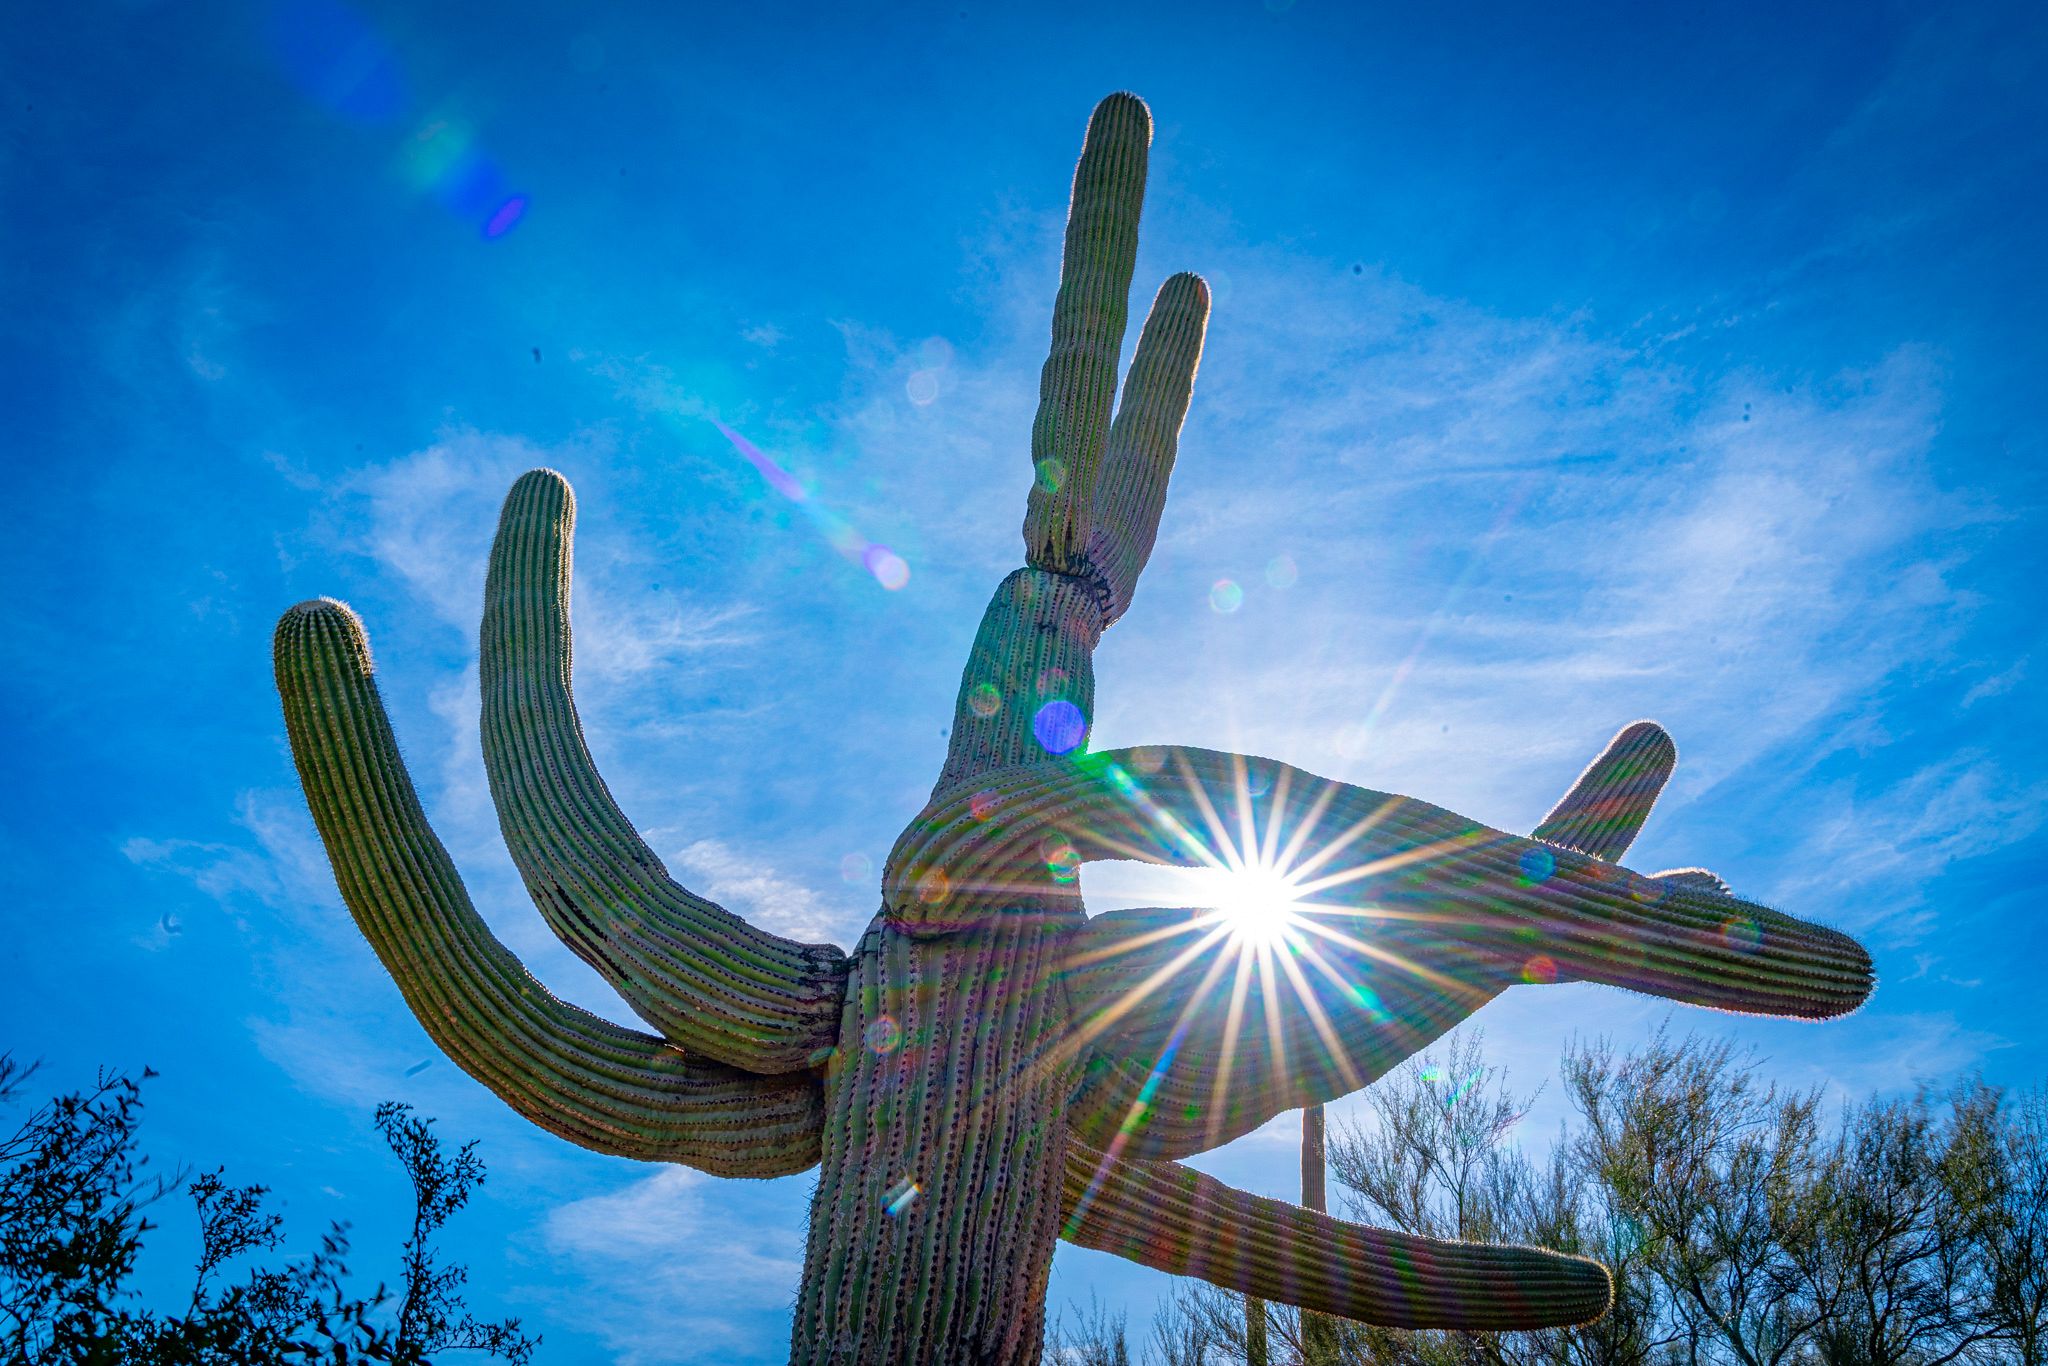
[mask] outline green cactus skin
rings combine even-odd
[[[1063,1232],[1072,1241],[1177,1275],[1190,1275],[1251,1295],[1387,1326],[1492,1331],[1591,1320],[1606,1309],[1611,1295],[1609,1275],[1599,1263],[1529,1248],[1470,1244],[1367,1228],[1282,1201],[1248,1194],[1183,1165],[1139,1160],[1108,1162],[1081,1144],[1070,1149],[1067,1172],[1069,1203],[1078,1207]]]
[[[1640,721],[1622,729],[1569,792],[1534,830],[1533,837],[1609,861],[1617,860],[1632,843],[1677,764],[1677,748],[1668,734],[1654,722]]]
[[[555,999],[488,933],[421,810],[378,695],[363,627],[345,605],[321,599],[288,610],[276,631],[276,674],[294,759],[345,903],[421,1024],[456,1063],[541,1127],[600,1152],[750,1177],[820,1169],[792,1331],[793,1366],[1038,1362],[1049,1264],[1059,1236],[1248,1294],[1391,1326],[1503,1329],[1584,1322],[1609,1303],[1604,1269],[1558,1253],[1411,1239],[1236,1191],[1176,1163],[1284,1112],[1356,1091],[1518,981],[1586,980],[1744,1012],[1823,1018],[1855,1009],[1872,989],[1870,958],[1847,938],[1737,898],[1704,869],[1645,876],[1619,866],[1677,758],[1662,728],[1643,721],[1622,731],[1529,839],[1494,830],[1425,802],[1338,784],[1274,761],[1176,746],[1088,753],[1096,643],[1128,606],[1154,540],[1202,346],[1210,295],[1193,274],[1166,280],[1145,323],[1119,405],[1114,394],[1152,125],[1140,100],[1114,94],[1095,110],[1079,164],[1033,450],[1024,565],[999,585],[974,640],[939,781],[886,864],[880,910],[852,954],[769,935],[676,884],[614,803],[585,746],[571,691],[570,580],[575,499],[559,474],[529,472],[510,491],[490,559],[482,633],[483,749],[502,829],[529,893],[549,924],[658,1034],[622,1029]],[[1076,874],[1092,858],[1210,864],[1236,822],[1282,832],[1310,892],[1298,944],[1284,953],[1250,951],[1208,912],[1152,909],[1086,916]]]
[[[677,1046],[759,1074],[799,1071],[835,1043],[848,968],[836,946],[793,945],[682,889],[619,811],[588,753],[571,693],[570,589],[574,499],[566,479],[542,469],[520,477],[506,499],[489,563],[480,657],[483,751],[503,836],[535,904],[561,939],[619,990],[634,1011]]]
[[[822,1090],[808,1074],[759,1075],[689,1056],[663,1040],[619,1027],[556,999],[497,941],[473,908],[445,849],[432,832],[406,772],[374,681],[367,639],[353,611],[325,598],[286,611],[275,633],[276,675],[301,782],[344,898],[357,923],[429,1035],[458,1065],[539,1126],[590,1149],[622,1156],[684,1163],[725,1176],[770,1176],[802,1171],[817,1160]]]

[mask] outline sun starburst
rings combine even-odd
[[[1298,935],[1301,916],[1299,887],[1296,879],[1285,869],[1259,861],[1233,868],[1205,870],[1200,880],[1207,884],[1203,896],[1233,938],[1248,949],[1276,950],[1292,942]]]

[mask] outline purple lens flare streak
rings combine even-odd
[[[713,424],[734,448],[776,492],[799,507],[837,552],[860,566],[886,590],[897,591],[906,585],[911,574],[907,562],[886,545],[867,540],[842,516],[814,501],[808,488],[746,438],[721,421],[712,418]]]

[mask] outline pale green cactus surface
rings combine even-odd
[[[887,862],[880,911],[851,953],[770,935],[677,884],[612,799],[585,746],[571,688],[570,589],[574,497],[553,471],[525,474],[507,497],[489,565],[481,639],[482,745],[505,840],[542,917],[654,1031],[619,1028],[555,998],[486,929],[420,806],[381,703],[361,622],[340,602],[313,600],[286,611],[275,636],[275,671],[294,757],[345,903],[421,1024],[457,1064],[540,1127],[599,1152],[750,1178],[819,1170],[792,1335],[792,1363],[1032,1363],[1039,1359],[1048,1271],[1058,1237],[1267,1299],[1380,1324],[1482,1330],[1573,1324],[1604,1312],[1610,1280],[1596,1262],[1540,1250],[1444,1242],[1370,1229],[1234,1189],[1177,1163],[1280,1114],[1360,1089],[1517,982],[1591,981],[1741,1012],[1819,1018],[1854,1010],[1872,989],[1871,960],[1853,940],[1740,899],[1702,869],[1646,877],[1618,865],[1676,763],[1670,737],[1648,721],[1625,728],[1528,839],[1504,833],[1421,801],[1336,783],[1271,760],[1176,746],[1089,752],[1095,645],[1127,607],[1153,544],[1203,342],[1210,297],[1200,277],[1176,274],[1158,292],[1117,403],[1117,373],[1152,129],[1144,103],[1119,93],[1095,109],[1078,166],[1032,450],[1024,565],[999,585],[974,638],[938,783]],[[1095,858],[1274,869],[1302,900],[1278,934],[1252,934],[1217,912],[1159,909],[1085,915],[1076,873]]]

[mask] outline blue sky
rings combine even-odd
[[[1149,100],[1157,127],[1136,289],[1188,268],[1213,282],[1215,313],[1160,547],[1133,608],[1100,649],[1097,745],[1173,741],[1249,750],[1525,831],[1620,724],[1653,715],[1677,735],[1681,770],[1631,863],[1711,866],[1744,893],[1864,936],[1882,977],[1866,1010],[1824,1028],[1679,1013],[1757,1044],[1780,1079],[1858,1094],[1970,1068],[2017,1085],[2048,1074],[2037,1010],[2048,775],[2042,662],[2044,19],[2028,6],[1381,6],[867,7],[343,5],[290,3],[15,7],[0,19],[0,447],[12,498],[4,556],[9,956],[0,1042],[74,1085],[98,1066],[150,1067],[153,1151],[277,1188],[302,1251],[332,1217],[352,1219],[365,1275],[393,1276],[401,1182],[369,1126],[378,1099],[407,1099],[483,1147],[491,1182],[455,1228],[482,1311],[523,1313],[553,1362],[781,1361],[809,1178],[742,1184],[587,1155],[530,1129],[433,1051],[341,910],[293,779],[268,668],[269,627],[289,603],[332,593],[364,614],[412,774],[485,915],[559,994],[625,1021],[624,1007],[542,926],[497,839],[476,739],[475,628],[496,504],[520,470],[551,464],[578,488],[578,692],[593,749],[622,803],[682,880],[777,931],[850,943],[876,906],[875,868],[936,774],[958,671],[987,593],[1019,560],[1030,423],[1072,163],[1093,101],[1123,87]],[[1574,1032],[1640,1037],[1665,1008],[1612,990],[1518,988],[1475,1021],[1520,1084],[1540,1083]],[[889,592],[738,456],[716,423],[742,434],[911,575]],[[1298,1129],[1288,1117],[1200,1162],[1246,1187],[1291,1194]],[[1165,1277],[1064,1248],[1054,1297],[1099,1293],[1143,1321]],[[1137,894],[1130,873],[1097,865],[1083,879],[1098,910]],[[168,1283],[191,1230],[169,1217],[149,1272]],[[1560,1118],[1554,1086],[1524,1127],[1540,1143]]]

